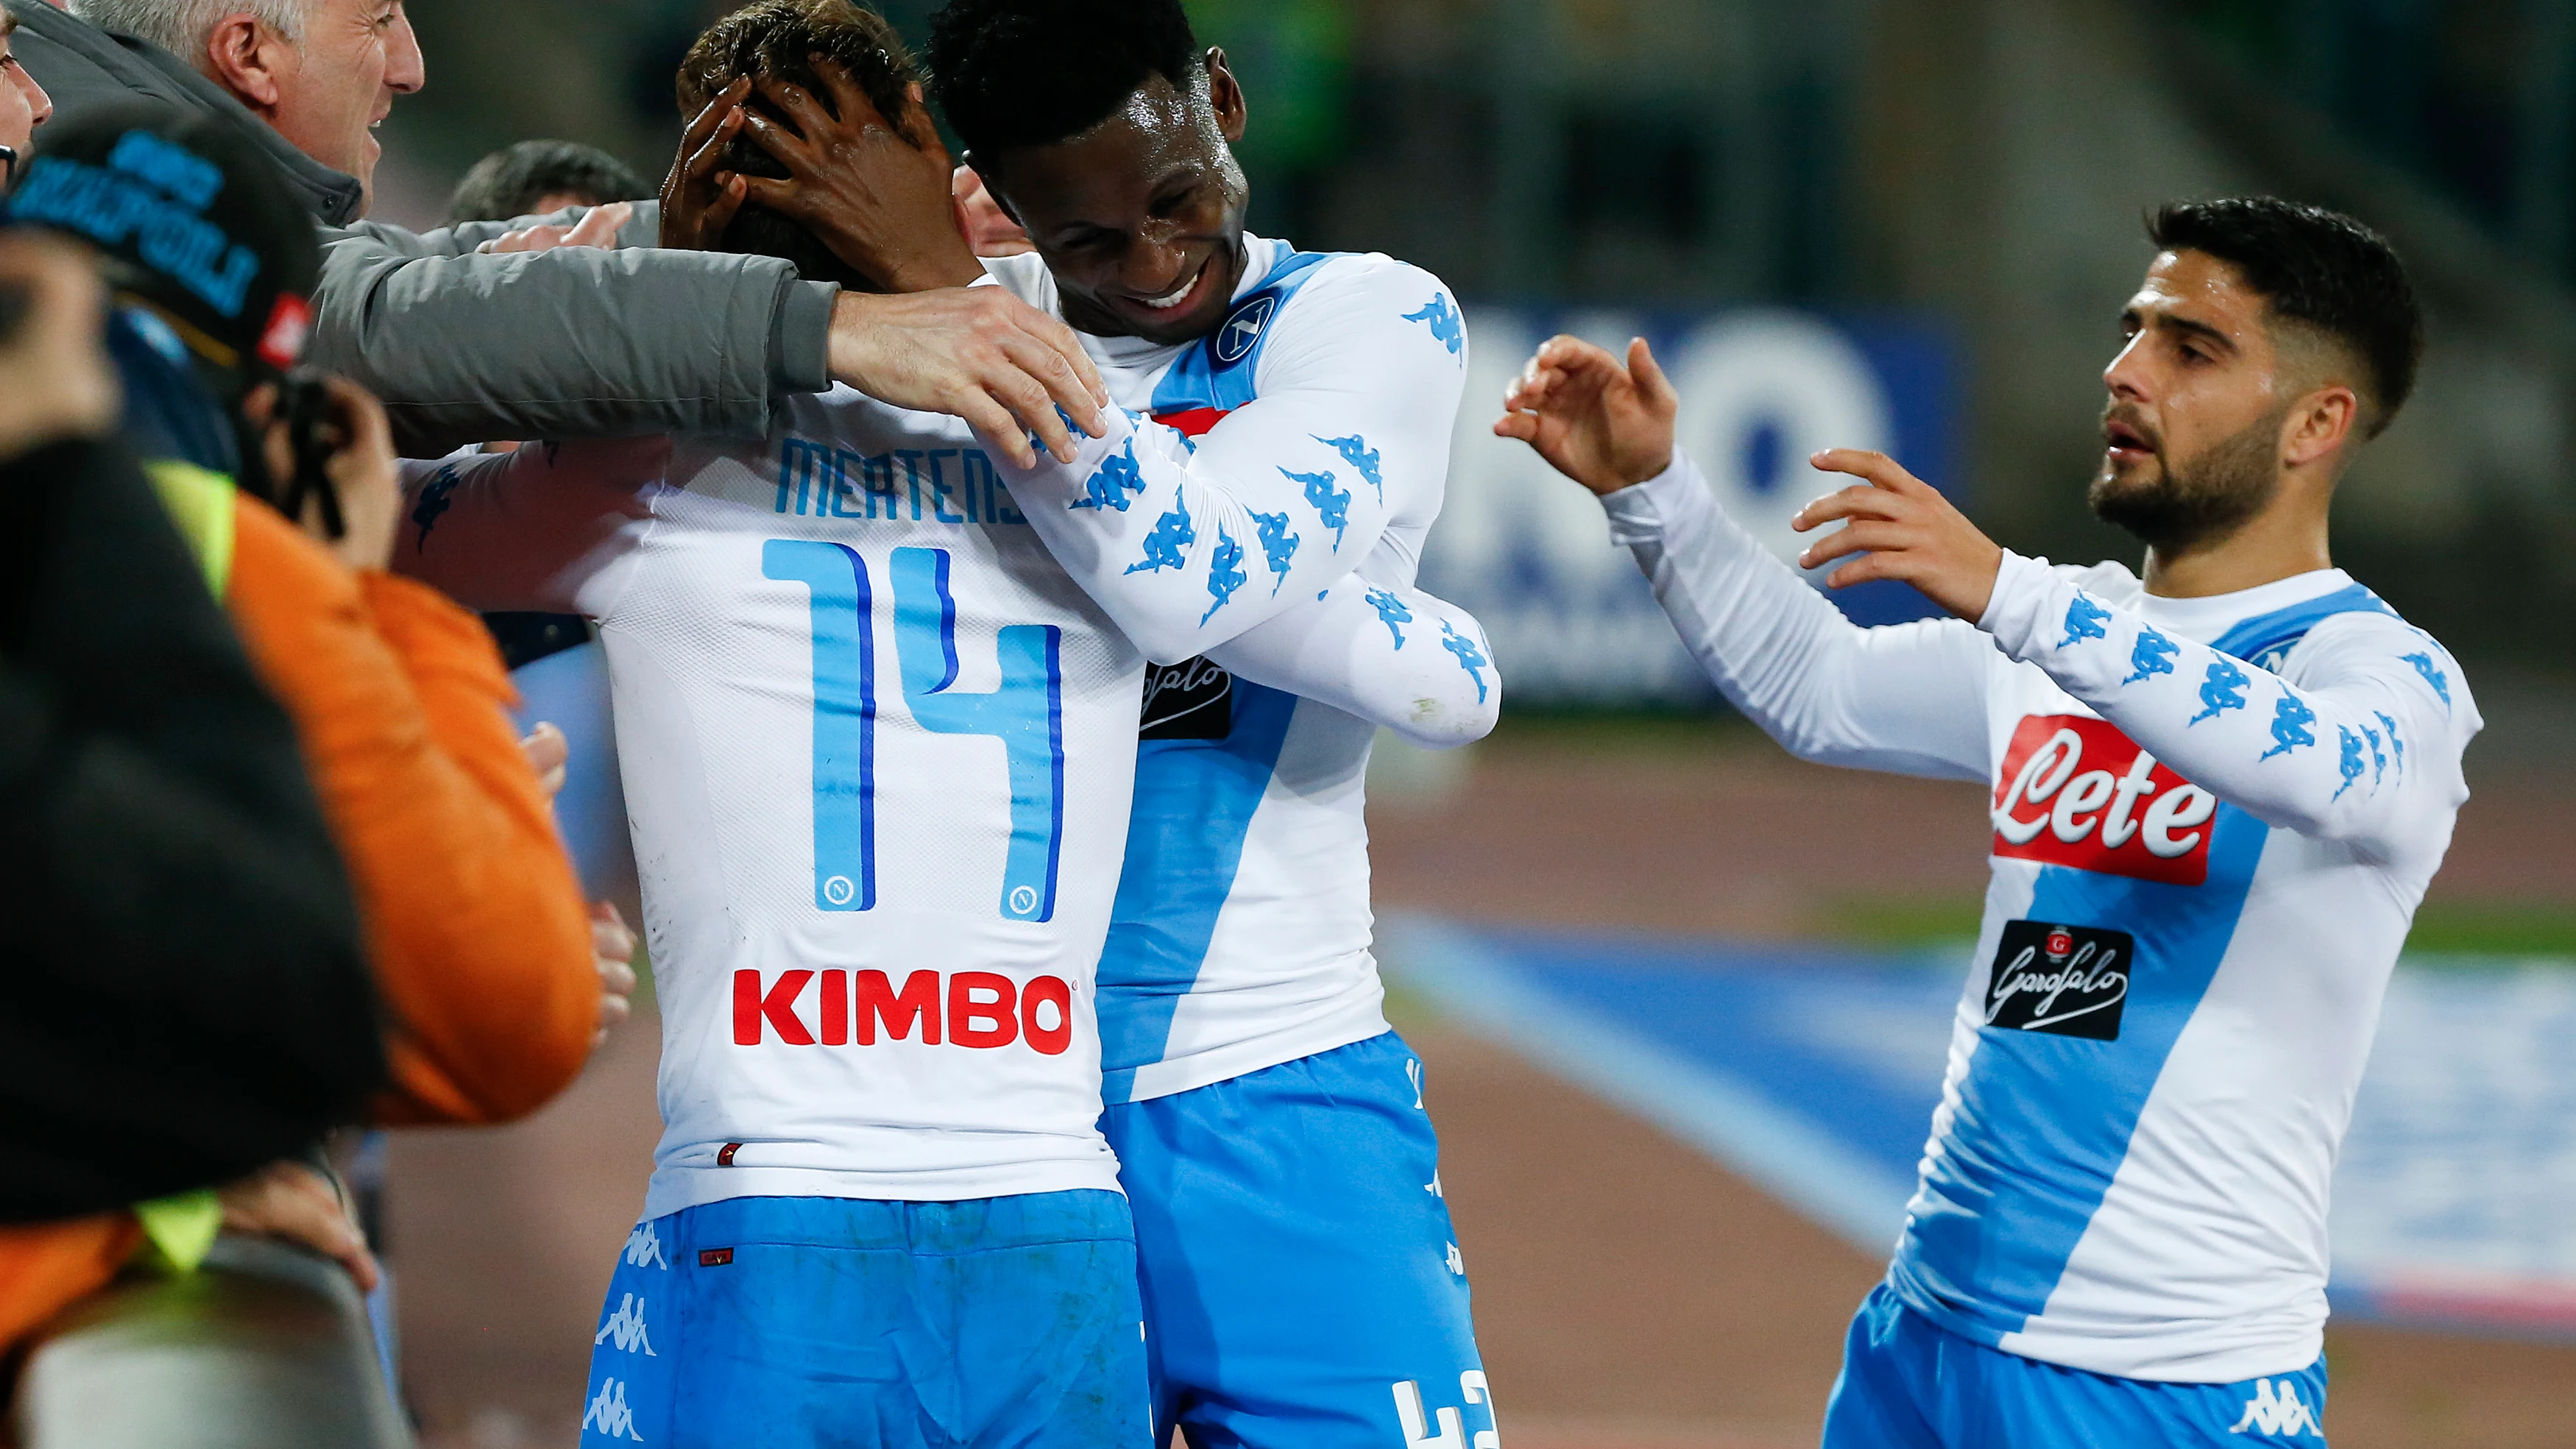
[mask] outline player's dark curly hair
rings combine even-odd
[[[1159,74],[1184,92],[1193,84],[1200,49],[1180,0],[951,0],[932,18],[926,54],[936,93],[952,129],[968,149],[990,153],[1015,147],[1050,144],[1080,134],[1110,116],[1151,76]]]
[[[2266,196],[2169,203],[2147,218],[2148,237],[2161,250],[2197,250],[2232,265],[2278,316],[2316,329],[2350,352],[2363,366],[2367,437],[2375,437],[2388,426],[2412,392],[2425,343],[2423,316],[2406,268],[2388,240],[2356,219],[2324,208]]]
[[[809,56],[821,55],[842,65],[879,113],[910,139],[902,122],[920,73],[891,24],[872,10],[845,0],[757,0],[719,19],[697,38],[682,60],[675,81],[675,98],[684,124],[698,115],[709,101],[740,77],[777,78],[807,89],[827,111],[832,109],[830,94],[819,82]],[[805,279],[875,284],[857,276],[802,225],[765,208],[747,203],[735,215],[721,240],[724,251],[780,257],[793,263]],[[785,168],[746,135],[738,135],[728,148],[726,166],[749,176],[784,177]],[[784,123],[756,91],[744,104]]]

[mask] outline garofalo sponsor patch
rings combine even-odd
[[[2017,920],[2005,923],[1986,995],[1986,1024],[1999,1029],[2033,1031],[2101,1040],[2116,1040],[2130,981],[2134,937],[2116,930]]]
[[[1146,674],[1140,720],[1140,737],[1147,740],[1164,739],[1223,740],[1229,735],[1232,723],[1232,675],[1200,656],[1176,665],[1150,665]]]

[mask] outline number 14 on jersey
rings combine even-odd
[[[951,552],[943,549],[909,547],[893,550],[889,563],[897,666],[905,709],[921,728],[932,733],[992,736],[1004,745],[1010,790],[1010,833],[998,908],[1006,919],[1044,922],[1053,917],[1063,828],[1064,761],[1059,627],[1006,624],[995,634],[999,684],[987,693],[960,693],[953,688],[959,673],[955,602],[950,589]],[[815,904],[825,911],[866,911],[876,906],[877,691],[875,601],[867,560],[847,545],[815,540],[771,539],[763,547],[763,573],[768,579],[804,584],[810,599],[813,689],[812,800]]]

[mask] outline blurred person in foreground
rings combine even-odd
[[[1132,621],[1115,594],[1098,596],[1155,661],[1119,891],[1098,972],[1104,1132],[1136,1219],[1158,1443],[1177,1425],[1194,1440],[1264,1446],[1356,1445],[1496,1432],[1418,1059],[1385,1019],[1372,934],[1363,784],[1375,729],[1331,668],[1266,678],[1229,663],[1230,636],[1329,585],[1383,600],[1379,639],[1468,704],[1398,720],[1407,735],[1453,743],[1482,734],[1500,686],[1476,625],[1416,610],[1402,598],[1439,509],[1468,350],[1463,317],[1438,277],[1382,254],[1314,253],[1245,231],[1250,189],[1231,149],[1252,108],[1220,49],[1201,47],[1178,0],[954,0],[932,17],[928,54],[938,98],[991,202],[1034,246],[986,264],[1001,284],[1077,329],[1121,408],[1074,467],[1102,469],[1083,513],[1027,508],[1078,579],[1094,554],[1195,600],[1187,631]],[[734,119],[789,179],[741,175],[726,189],[798,221],[843,263],[918,286],[977,269],[951,234],[902,220],[858,158],[903,156],[882,121],[824,115],[798,85],[773,75],[760,91],[782,114]],[[1045,465],[1004,477],[1024,504],[1058,489]],[[921,190],[955,194],[956,177],[923,169]]]
[[[1673,437],[1677,397],[1641,340],[1620,360],[1569,337],[1542,346],[1495,426],[1598,495],[1685,640],[1730,702],[1804,759],[1991,784],[1993,880],[1916,1196],[1888,1275],[1853,1321],[1823,1432],[1827,1447],[2294,1443],[2322,1439],[2329,1181],[2395,959],[2467,794],[2460,759],[2481,720],[2458,666],[2439,644],[2329,562],[2329,511],[2338,478],[2410,394],[2423,330],[2408,275],[2385,240],[2349,217],[2264,197],[2169,204],[2149,221],[2156,257],[2120,317],[2126,342],[2110,365],[2091,508],[2147,545],[2143,579],[2118,563],[2060,567],[1999,548],[1931,488],[1879,453],[1824,451],[1812,465],[1865,480],[1807,505],[1796,526],[1824,533],[1801,562],[1849,558],[1830,583],[1903,579],[1957,618],[1860,629],[1722,514]]]
[[[596,939],[548,812],[549,776],[561,772],[561,736],[542,728],[524,750],[503,713],[513,697],[489,638],[472,616],[429,589],[386,573],[399,495],[381,411],[354,385],[297,370],[316,259],[312,233],[267,164],[218,123],[147,106],[56,122],[10,203],[18,221],[52,227],[96,245],[118,304],[111,344],[126,390],[124,429],[203,559],[255,665],[293,720],[356,889],[387,1019],[392,1084],[372,1113],[383,1122],[498,1122],[530,1112],[570,1082],[631,982],[594,955],[631,955],[631,941]],[[198,244],[173,250],[151,240],[179,234]]]
[[[1093,366],[1060,325],[991,288],[881,297],[804,279],[778,258],[658,248],[659,207],[638,205],[622,232],[626,248],[556,247],[531,256],[480,254],[478,247],[519,227],[494,222],[419,234],[363,221],[379,151],[373,132],[397,98],[425,84],[425,63],[400,0],[85,0],[69,15],[38,0],[5,0],[22,22],[25,59],[68,116],[141,96],[223,125],[280,167],[324,235],[325,255],[314,320],[316,364],[350,375],[386,401],[401,452],[428,457],[492,438],[611,436],[680,431],[756,439],[769,433],[780,400],[845,383],[896,405],[960,414],[998,437],[1008,457],[1033,460],[1032,434],[1059,457],[1071,456],[1073,427],[1096,427],[1100,400]]]
[[[237,1178],[353,1118],[385,1079],[383,1050],[350,889],[285,715],[262,689],[189,551],[133,460],[114,444],[119,387],[103,341],[104,295],[95,270],[75,246],[22,229],[0,229],[0,488],[12,520],[0,539],[0,865],[13,925],[6,1007],[0,1010],[0,1117],[11,1124],[10,1162],[0,1181],[0,1366],[25,1333],[114,1274],[153,1233],[175,1257],[224,1218],[243,1231],[280,1231],[330,1251],[353,1246],[319,1186],[263,1170],[216,1198],[188,1190]]]

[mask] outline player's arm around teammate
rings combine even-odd
[[[1175,661],[1205,653],[1301,600],[1315,597],[1370,556],[1390,524],[1436,500],[1446,474],[1450,431],[1464,377],[1464,336],[1444,287],[1426,271],[1381,257],[1318,271],[1311,283],[1296,279],[1316,257],[1279,270],[1275,305],[1243,329],[1243,348],[1258,348],[1258,387],[1184,448],[1165,447],[1142,418],[1111,407],[1071,461],[1036,458],[972,417],[1051,551],[1154,660]],[[818,72],[829,101],[785,79],[759,82],[760,97],[795,123],[795,132],[747,108],[731,121],[789,172],[786,180],[737,177],[721,184],[804,224],[842,260],[894,288],[954,285],[983,275],[953,218],[948,158],[920,109],[890,126],[859,91],[827,68]],[[1167,310],[1175,318],[1203,310],[1208,296],[1230,288],[1241,258],[1205,254],[1183,268]],[[1240,209],[1240,172],[1189,201],[1198,210]],[[1240,95],[1227,75],[1218,85],[1223,124],[1240,125]],[[1279,349],[1266,341],[1293,308],[1300,345]],[[712,188],[719,157],[704,152],[685,163],[705,170]],[[1193,214],[1176,228],[1214,220]]]

